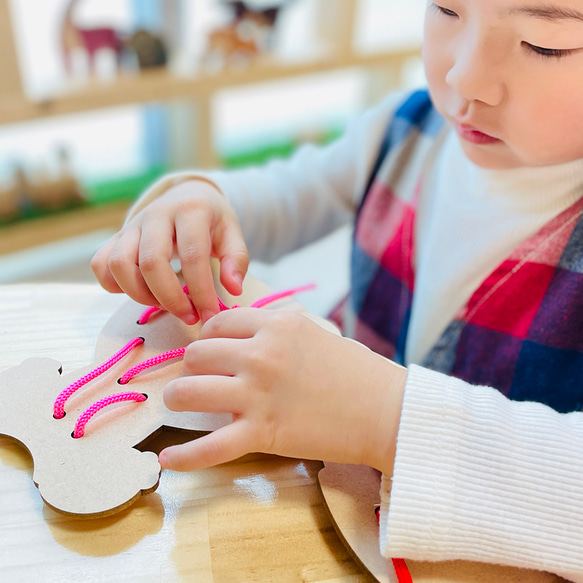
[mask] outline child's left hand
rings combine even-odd
[[[184,356],[185,369],[189,375],[169,383],[164,394],[165,404],[174,411],[227,412],[234,414],[232,423],[192,442],[165,449],[159,456],[163,467],[183,471],[195,470],[229,461],[251,452],[261,452],[293,457],[369,465],[390,474],[392,470],[402,399],[407,371],[359,344],[327,331],[302,314],[245,308],[238,308],[217,314],[202,326],[200,339],[189,345]]]

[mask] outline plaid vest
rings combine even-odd
[[[583,197],[517,247],[483,282],[458,313],[421,364],[426,367],[460,378],[472,384],[493,386],[511,399],[543,402],[561,412],[583,409]],[[357,215],[351,263],[351,291],[343,312],[343,332],[398,363],[403,363],[415,281],[413,265],[414,229],[417,201],[421,186],[424,161],[430,161],[438,149],[445,130],[444,120],[434,108],[426,91],[410,94],[391,119],[362,203]]]

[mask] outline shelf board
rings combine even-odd
[[[122,225],[130,204],[129,202],[116,202],[95,206],[89,205],[56,213],[42,217],[31,219],[8,225],[0,226],[0,255],[3,255],[45,244],[62,239],[73,237],[106,228],[118,230]]]
[[[370,54],[352,54],[294,63],[283,63],[267,58],[258,61],[241,70],[230,70],[215,74],[202,74],[190,77],[180,77],[165,70],[146,71],[134,76],[121,75],[110,82],[90,82],[81,88],[40,101],[31,101],[18,96],[0,97],[0,124],[6,124],[129,104],[171,100],[188,100],[207,99],[218,90],[241,85],[285,79],[289,77],[354,67],[381,66],[398,67],[409,58],[421,56],[419,47],[404,50]]]

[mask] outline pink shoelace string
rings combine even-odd
[[[53,406],[53,418],[60,419],[65,417],[65,404],[70,397],[84,386],[107,371],[136,348],[145,342],[145,338],[139,337],[129,342],[104,363],[65,388],[57,397]],[[103,398],[92,405],[83,412],[76,422],[72,436],[77,439],[84,435],[85,427],[92,417],[102,409],[113,404],[127,401],[142,402],[148,398],[146,394],[135,392],[122,392]],[[168,351],[144,361],[127,370],[118,380],[118,384],[125,385],[141,372],[147,369],[184,355],[186,346]],[[273,302],[314,288],[313,284],[269,295],[254,302],[250,307],[260,308]],[[148,307],[140,316],[137,323],[142,325],[147,323],[152,315],[164,309],[156,307]],[[236,304],[230,309],[217,297],[221,311],[241,307]],[[187,287],[183,286],[184,292],[188,293]]]
[[[308,291],[315,288],[315,284],[310,284],[308,285],[272,294],[258,300],[251,304],[249,307],[260,308],[273,302],[296,294],[304,291]],[[138,320],[138,324],[142,325],[147,323],[154,314],[166,311],[162,308],[153,306],[148,308],[143,312]],[[242,306],[234,305],[230,308],[223,303],[220,298],[217,297],[220,311],[224,311],[230,309],[234,309]],[[185,284],[183,288],[184,293],[188,294],[188,288]]]

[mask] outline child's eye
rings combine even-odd
[[[563,57],[567,56],[574,51],[567,49],[555,49],[545,48],[530,44],[525,42],[524,44],[529,52],[533,53],[543,58],[553,59],[559,59]]]
[[[434,10],[441,14],[453,17],[457,17],[458,15],[453,11],[442,6],[432,3],[432,6]]]

